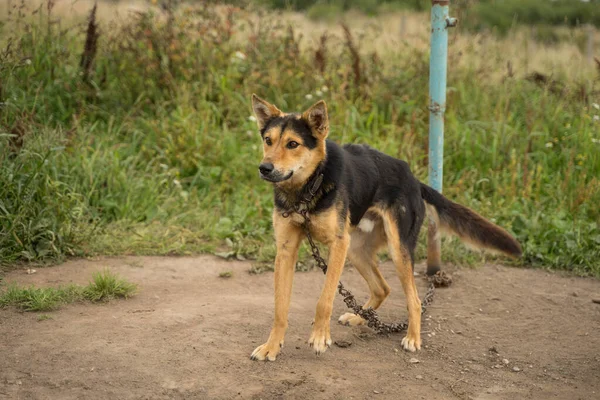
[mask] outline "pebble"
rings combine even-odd
[[[412,362],[413,364],[421,362],[419,360],[415,358],[412,358],[409,360],[411,364]]]
[[[515,372],[520,372],[521,370],[519,367],[515,366],[511,369]]]
[[[379,394],[380,392],[376,390],[373,390],[374,395],[375,394]]]
[[[420,379],[419,380],[423,379],[423,376],[421,375],[416,375],[416,379]]]
[[[346,348],[351,346],[353,342],[344,340],[339,340],[334,342],[335,345],[341,348]]]
[[[502,360],[503,364],[508,365],[509,364],[509,360],[505,358],[505,359]]]

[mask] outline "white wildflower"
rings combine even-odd
[[[324,85],[321,87],[321,91],[325,93],[328,92],[328,87]]]
[[[594,115],[592,119],[594,119],[592,120],[596,122],[600,121],[600,116],[598,115]]]
[[[548,142],[544,145],[546,146],[544,147],[551,148],[553,147],[553,143],[552,142]]]
[[[596,103],[592,103],[592,107],[598,110],[600,110],[600,105]]]
[[[246,59],[246,55],[240,51],[236,51],[235,54],[235,56],[237,59],[244,60]]]
[[[252,115],[248,117],[249,121],[255,122],[257,121],[255,116]]]
[[[323,94],[324,93],[320,90],[318,90],[315,92],[316,96],[321,97]]]
[[[26,65],[31,65],[32,63],[31,59],[26,59],[25,62]]]
[[[254,135],[254,132],[250,130],[247,130],[246,133],[246,135],[250,137]]]
[[[307,100],[311,100],[313,97],[313,95],[311,94],[306,94],[305,97]]]
[[[180,187],[181,187],[181,184],[179,180],[175,179],[174,178],[173,182],[175,186]]]
[[[163,170],[167,170],[168,168],[169,167],[165,164],[161,163],[159,165]]]
[[[600,139],[593,138],[591,139],[592,143],[599,144],[600,144]]]

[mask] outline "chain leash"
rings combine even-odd
[[[408,322],[390,323],[385,323],[381,321],[376,311],[370,307],[366,309],[359,305],[355,297],[340,281],[338,284],[338,292],[343,298],[344,303],[356,314],[362,317],[366,322],[368,326],[379,334],[387,334],[401,332],[408,328]],[[309,230],[310,219],[308,215],[308,208],[301,209],[300,204],[294,206],[295,212],[301,215],[304,219],[302,226],[311,248],[313,257],[318,267],[326,274],[328,267],[312,237]],[[438,271],[435,275],[427,278],[429,283],[427,291],[421,303],[421,314],[424,314],[428,306],[432,303],[436,286],[448,286],[452,283],[451,278],[442,271]],[[283,216],[288,217],[291,213],[285,212]],[[314,196],[312,189],[309,193]]]

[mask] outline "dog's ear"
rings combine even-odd
[[[302,114],[302,118],[307,122],[314,136],[319,139],[325,139],[329,132],[329,122],[326,103],[322,100],[312,106]]]
[[[258,97],[256,94],[252,94],[252,105],[253,111],[256,117],[259,129],[263,129],[268,122],[270,120],[283,114],[276,106],[275,106]]]

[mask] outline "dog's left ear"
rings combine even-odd
[[[252,94],[252,108],[257,120],[258,127],[262,130],[269,121],[270,120],[283,114],[277,107],[260,98],[256,94]]]
[[[312,106],[302,114],[302,118],[307,122],[314,136],[319,139],[325,139],[329,132],[329,122],[326,103],[322,100]]]

